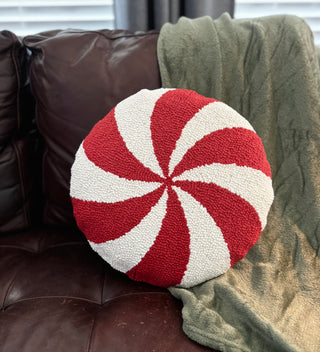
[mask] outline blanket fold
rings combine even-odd
[[[292,16],[274,16],[249,20],[233,20],[225,13],[217,21],[207,17],[192,20],[182,17],[176,25],[167,24],[162,27],[158,42],[158,58],[163,87],[170,87],[192,89],[205,96],[215,98],[228,104],[249,120],[262,140],[271,166],[275,199],[268,217],[268,223],[258,242],[247,255],[224,275],[189,289],[169,288],[172,294],[183,301],[183,328],[187,335],[196,341],[209,347],[228,352],[270,351],[311,352],[320,351],[320,154],[320,104],[319,87],[320,69],[311,31],[302,19]]]

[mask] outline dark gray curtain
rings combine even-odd
[[[167,22],[176,23],[179,17],[184,16],[191,18],[201,17],[207,15],[217,19],[223,12],[228,12],[233,18],[234,10],[234,0],[115,0],[114,4],[116,23],[116,29],[127,29],[135,31],[145,31],[153,29],[160,29],[163,24]]]

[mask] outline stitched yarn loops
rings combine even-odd
[[[154,90],[142,90],[119,103],[106,117],[97,123],[79,147],[72,167],[70,190],[76,221],[80,229],[86,236],[93,249],[114,268],[123,272],[133,279],[164,287],[173,286],[190,287],[222,274],[243,257],[256,242],[267,222],[267,215],[273,200],[271,172],[261,140],[247,120],[227,105],[214,99],[204,97],[191,90],[162,88]]]

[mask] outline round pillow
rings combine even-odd
[[[268,212],[273,200],[271,172],[261,140],[247,120],[227,105],[214,99],[204,97],[193,91],[181,89],[157,89],[153,90],[142,90],[122,101],[100,121],[95,125],[78,149],[72,169],[70,193],[72,200],[75,218],[80,229],[86,236],[93,249],[114,268],[125,273],[132,279],[164,287],[173,286],[190,287],[222,274],[243,257],[256,242],[266,224]]]

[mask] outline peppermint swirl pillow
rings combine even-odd
[[[267,221],[267,215],[273,200],[271,172],[261,140],[247,120],[227,105],[214,99],[204,97],[193,91],[180,89],[158,89],[154,90],[142,90],[119,103],[108,115],[95,125],[78,149],[72,169],[70,192],[75,216],[78,225],[95,251],[114,268],[123,272],[133,279],[164,287],[173,286],[190,287],[222,274],[242,258],[257,241]]]

